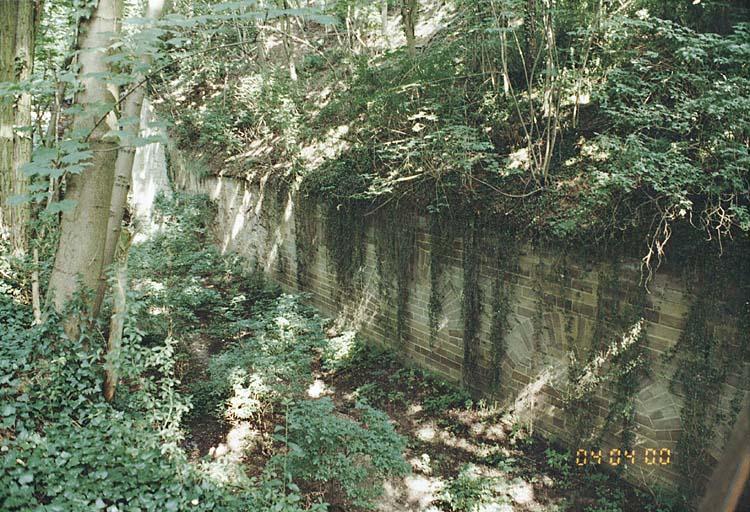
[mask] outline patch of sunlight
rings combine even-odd
[[[488,440],[495,441],[502,441],[507,438],[504,426],[501,424],[495,423],[487,424],[480,422],[473,423],[469,423],[472,436],[478,437],[482,437]]]
[[[407,410],[407,415],[412,416],[414,416],[422,412],[423,408],[421,404],[417,404],[414,403],[410,404]]]
[[[577,97],[579,105],[589,104],[591,100],[590,93],[580,93]],[[575,104],[576,100],[576,95],[574,94],[567,97],[569,104]]]
[[[240,482],[247,482],[247,477],[241,465],[234,462],[223,459],[214,459],[214,460],[203,462],[199,466],[202,473],[210,480],[216,483],[225,485],[227,484],[239,486]]]
[[[322,139],[315,139],[310,144],[303,146],[300,152],[301,158],[306,162],[308,167],[312,169],[316,168],[321,165],[324,161],[335,158],[350,146],[350,143],[343,139],[350,131],[349,125],[342,125],[328,130]]]
[[[372,286],[362,291],[359,295],[358,299],[345,304],[334,323],[335,329],[340,331],[349,330],[359,331],[363,326],[371,323],[375,317],[378,309],[371,306],[376,297],[376,291]]]
[[[163,306],[150,306],[148,309],[148,314],[152,316],[157,316],[167,314],[168,310],[169,309]]]
[[[429,506],[435,501],[445,485],[441,479],[422,475],[410,475],[401,479],[397,479],[384,482],[384,494],[377,509],[383,512],[401,512],[405,511],[404,504],[408,506],[408,510],[418,510],[422,511],[437,510]]]
[[[482,444],[480,445],[474,443],[470,440],[457,436],[448,430],[438,426],[432,421],[419,425],[415,425],[415,434],[418,439],[422,441],[458,449],[470,454],[481,457],[489,454],[490,446]]]
[[[428,453],[424,453],[417,457],[413,457],[408,461],[411,466],[413,471],[416,472],[427,475],[431,475],[433,471],[431,464],[431,459]]]
[[[530,160],[529,155],[528,148],[525,147],[511,153],[508,157],[508,167],[511,169],[524,169],[528,168]]]
[[[272,35],[268,35],[265,40],[264,45],[265,53],[267,54],[276,47],[282,45],[282,39],[276,36]]]
[[[429,442],[434,440],[436,436],[437,432],[433,427],[429,425],[425,425],[418,429],[416,433],[418,440]]]
[[[535,403],[541,394],[544,387],[558,380],[560,376],[564,373],[565,368],[561,366],[555,367],[549,366],[540,371],[534,380],[525,386],[517,396],[513,406],[514,412],[518,415],[524,412],[531,411]]]
[[[232,387],[233,393],[229,400],[226,415],[229,419],[248,419],[260,413],[263,403],[260,398],[269,394],[272,390],[257,373],[248,374],[246,370],[241,368],[235,368],[230,374],[229,379]]]
[[[576,384],[573,390],[573,397],[579,399],[589,392],[605,378],[603,370],[606,364],[619,354],[625,351],[637,341],[640,337],[643,329],[644,319],[640,318],[620,340],[613,341],[605,351],[598,354],[587,364],[583,371],[582,377]]]
[[[328,358],[336,362],[341,361],[349,357],[356,343],[356,331],[352,330],[348,330],[328,340],[327,352]]]
[[[507,492],[507,493],[514,502],[523,505],[532,503],[535,499],[533,486],[528,482],[522,479],[518,479],[512,482]]]
[[[581,146],[580,153],[582,157],[593,159],[591,160],[602,162],[608,160],[610,157],[610,152],[605,149],[599,144],[595,141],[586,140]]]
[[[479,505],[476,509],[477,512],[513,512],[515,509],[510,504],[506,503],[487,503]]]
[[[307,389],[307,395],[311,398],[316,399],[326,394],[330,394],[330,391],[325,382],[320,379],[316,379]]]
[[[220,178],[216,180],[216,185],[211,195],[212,199],[215,199],[221,195],[222,190],[223,186],[223,182]]]
[[[249,422],[241,422],[230,430],[227,435],[226,444],[229,451],[237,453],[242,453],[252,446],[251,445],[259,439],[260,434],[257,430],[253,428]]]
[[[244,227],[245,221],[245,217],[244,210],[239,210],[236,215],[232,226],[231,233],[231,239],[234,240]]]

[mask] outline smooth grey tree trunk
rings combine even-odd
[[[114,261],[122,227],[122,222],[127,204],[127,199],[133,172],[133,165],[136,149],[132,142],[139,136],[141,111],[145,94],[145,83],[133,90],[124,100],[123,117],[130,121],[124,128],[124,143],[117,152],[114,177],[102,265],[96,294],[92,310],[97,313],[101,306],[107,287],[107,278],[106,271]],[[146,14],[149,19],[156,20],[161,17],[165,6],[165,0],[149,0]],[[136,85],[144,80],[144,76],[137,76],[133,78]],[[147,64],[150,59],[143,56],[143,62]]]
[[[67,176],[65,198],[75,200],[75,207],[63,213],[60,239],[50,280],[49,297],[58,312],[62,311],[65,305],[81,287],[90,290],[96,290],[102,270],[117,151],[117,141],[105,136],[108,131],[117,127],[113,114],[103,123],[94,128],[104,104],[114,104],[115,98],[101,75],[109,71],[104,51],[111,43],[120,26],[121,3],[117,0],[100,0],[89,18],[81,22],[78,42],[81,79],[84,89],[76,96],[76,103],[82,107],[82,113],[75,117],[73,125],[75,130],[93,130],[89,138],[90,148],[94,153],[89,166],[80,175]],[[78,319],[66,318],[65,329],[69,336],[78,337]],[[97,313],[92,309],[92,316]]]

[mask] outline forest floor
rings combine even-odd
[[[402,365],[393,353],[372,347],[359,346],[356,355],[334,370],[323,369],[319,357],[313,362],[311,380],[306,399],[312,400],[327,396],[335,403],[337,415],[350,417],[356,400],[364,398],[372,405],[386,412],[399,433],[407,439],[406,459],[411,467],[410,475],[385,480],[383,494],[377,503],[377,510],[384,512],[448,512],[575,511],[598,512],[663,510],[650,495],[630,486],[610,472],[588,468],[584,471],[576,467],[570,453],[555,447],[509,420],[505,411],[483,401],[475,402],[463,391],[430,374]],[[283,411],[249,421],[227,421],[210,414],[190,417],[186,424],[186,447],[194,460],[230,460],[240,464],[248,475],[259,476],[271,456],[286,448],[273,437],[274,428],[285,421]],[[188,380],[205,378],[205,366],[221,349],[221,344],[197,338],[192,345]],[[334,512],[357,511],[333,486],[301,483],[307,500],[324,499]]]

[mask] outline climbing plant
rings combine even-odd
[[[397,204],[382,208],[375,213],[375,220],[374,239],[376,255],[378,262],[377,269],[380,289],[386,299],[386,304],[393,305],[395,299],[396,316],[395,321],[395,335],[398,343],[404,343],[407,333],[407,320],[410,289],[414,272],[416,249],[416,219],[414,213],[407,205]],[[395,297],[390,293],[395,292]]]
[[[612,430],[620,431],[620,442],[624,448],[631,448],[634,441],[635,414],[634,397],[642,380],[649,374],[649,362],[645,354],[645,330],[644,317],[647,304],[645,287],[623,284],[620,279],[622,271],[619,259],[615,258],[600,268],[597,280],[597,303],[592,338],[587,348],[581,339],[575,340],[570,353],[568,380],[569,388],[565,402],[575,438],[600,443],[604,435]],[[611,400],[606,415],[600,423],[595,408],[590,407],[591,401],[604,385]]]
[[[734,399],[728,410],[725,406],[726,384],[729,377],[741,374],[742,362],[747,360],[748,350],[747,317],[750,289],[747,258],[741,251],[722,258],[703,255],[699,258],[693,258],[690,271],[686,273],[689,289],[694,296],[681,337],[666,357],[668,361],[673,361],[676,367],[671,384],[671,391],[684,399],[680,415],[682,431],[677,443],[677,449],[684,463],[680,465],[682,493],[690,499],[700,496],[712,467],[712,447],[721,441],[716,438],[718,425],[733,422],[732,415],[736,415],[738,403]],[[721,327],[724,319],[739,318],[734,332]]]
[[[325,204],[324,228],[323,233],[326,248],[340,288],[337,298],[354,290],[356,273],[363,267],[365,261],[365,240],[366,232],[363,216],[363,206],[353,200],[341,203],[332,202]]]
[[[480,341],[479,336],[481,309],[481,290],[479,284],[479,270],[480,258],[478,224],[477,216],[473,215],[468,219],[463,236],[463,277],[462,314],[464,326],[463,333],[463,353],[462,382],[468,389],[477,388],[477,378],[480,372],[479,361],[479,351]]]
[[[512,234],[504,230],[499,230],[492,232],[485,228],[485,242],[484,251],[495,270],[495,275],[492,286],[492,292],[490,318],[490,332],[489,336],[491,354],[489,382],[492,391],[499,391],[503,379],[502,370],[502,364],[506,351],[505,338],[510,330],[509,319],[514,291],[514,284],[517,280],[519,243]]]
[[[310,268],[314,261],[317,253],[318,244],[316,242],[318,234],[318,212],[316,200],[305,193],[301,192],[297,192],[294,210],[295,242],[296,274],[297,283],[300,289],[304,289],[308,287],[309,283],[309,276]]]
[[[430,211],[429,220],[430,244],[430,296],[428,306],[430,337],[431,342],[435,341],[439,327],[439,320],[443,310],[443,295],[441,289],[441,281],[443,276],[444,266],[447,258],[450,254],[454,243],[456,229],[455,222],[450,212],[436,208]]]

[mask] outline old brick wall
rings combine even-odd
[[[298,283],[294,191],[280,194],[262,180],[253,186],[235,178],[197,178],[189,168],[192,163],[173,157],[172,179],[179,190],[207,193],[220,205],[216,231],[222,250],[244,254],[288,290],[310,292],[312,303],[347,328],[376,343],[394,346],[405,359],[455,382],[461,382],[464,363],[462,304],[463,284],[463,250],[460,238],[455,241],[445,260],[438,290],[443,298],[436,332],[431,336],[429,315],[431,239],[424,219],[418,219],[414,276],[410,283],[405,340],[397,343],[393,330],[396,308],[380,295],[372,225],[367,227],[366,263],[359,273],[356,293],[342,293],[322,238],[322,217],[318,211],[311,220],[317,227],[302,291]],[[478,281],[481,307],[477,364],[465,383],[511,406],[520,423],[567,443],[572,452],[596,447],[572,445],[570,413],[563,409],[570,350],[584,350],[591,344],[599,308],[608,300],[627,300],[610,295],[637,288],[641,279],[638,260],[623,263],[616,269],[617,293],[600,289],[602,272],[610,263],[580,258],[575,260],[554,251],[523,246],[514,261],[504,264],[486,255],[480,260]],[[674,484],[679,464],[691,463],[680,459],[675,447],[680,433],[681,398],[669,390],[675,364],[662,357],[680,338],[692,300],[681,281],[666,272],[659,272],[650,286],[643,323],[646,333],[645,350],[651,364],[650,376],[642,380],[635,395],[637,461],[626,469],[625,476],[638,484]],[[498,275],[508,293],[509,305],[503,357],[499,363],[500,385],[492,388],[489,377],[496,369],[491,340],[492,298]],[[585,407],[596,412],[592,427],[603,424],[613,402],[613,385],[604,383],[587,398]],[[604,433],[601,446],[605,466],[610,449],[621,447],[617,426]],[[727,425],[721,425],[711,453],[718,459]],[[657,457],[645,459],[647,449],[654,449]],[[665,463],[666,448],[672,452],[669,464]],[[733,393],[726,393],[726,411]],[[631,326],[623,330],[624,337]]]

